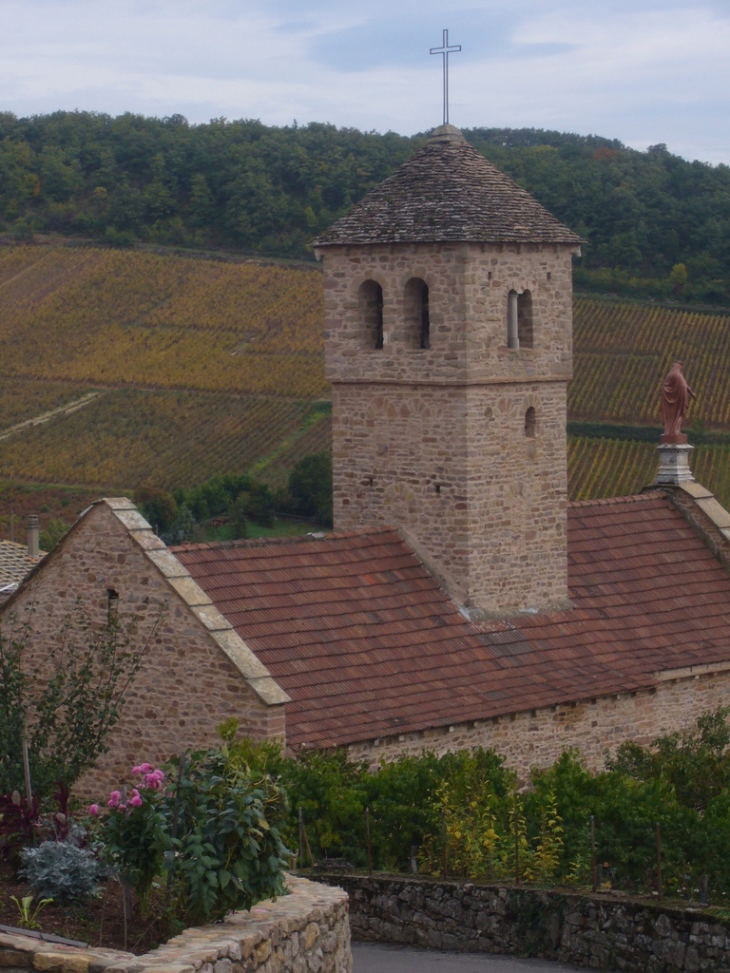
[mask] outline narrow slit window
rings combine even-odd
[[[108,624],[112,625],[117,621],[119,601],[119,593],[114,589],[110,587],[107,591],[107,616]]]
[[[526,290],[517,296],[517,305],[518,347],[532,348],[533,344],[533,325],[532,302],[531,292]]]
[[[511,349],[519,349],[518,317],[518,296],[516,290],[511,290],[508,295],[507,308],[507,347]]]
[[[411,347],[422,349],[430,349],[430,324],[429,291],[428,285],[420,278],[411,278],[406,285],[404,295],[404,301],[405,329],[407,344]]]
[[[535,438],[536,432],[536,413],[534,407],[530,407],[526,410],[525,417],[524,428],[525,436],[528,438]]]
[[[383,293],[381,285],[373,280],[366,280],[361,285],[358,292],[361,315],[366,347],[377,349],[382,349],[384,345],[383,316]]]

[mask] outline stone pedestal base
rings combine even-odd
[[[667,443],[658,445],[660,456],[660,466],[653,485],[677,485],[683,482],[695,480],[689,465],[689,457],[693,446],[686,444],[671,444]]]

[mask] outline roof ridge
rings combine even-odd
[[[243,549],[281,545],[292,543],[338,541],[354,537],[383,535],[395,533],[402,540],[397,528],[389,526],[372,526],[342,531],[313,532],[303,535],[290,535],[205,542],[186,542],[174,545],[168,545],[168,549],[175,554],[205,550],[222,550]]]
[[[623,496],[604,498],[596,498],[587,500],[575,501],[570,501],[568,505],[568,509],[596,506],[610,506],[638,502],[660,498],[665,498],[666,494],[661,488],[649,489],[639,494],[634,494]]]

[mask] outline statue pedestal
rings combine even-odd
[[[660,466],[653,485],[678,485],[683,482],[695,480],[689,465],[690,452],[694,448],[689,444],[663,443],[657,447],[660,455]]]

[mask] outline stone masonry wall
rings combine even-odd
[[[339,529],[389,523],[404,529],[452,594],[461,603],[489,614],[507,614],[526,608],[549,609],[567,604],[567,496],[566,385],[572,370],[572,337],[570,252],[564,246],[416,245],[328,248],[325,259],[326,356],[328,377],[333,384],[334,525]],[[534,343],[532,348],[507,348],[507,295],[511,289],[532,291]],[[406,325],[405,286],[412,277],[423,278],[429,287],[430,347],[422,350]],[[383,287],[383,349],[370,348],[357,292],[364,280],[375,280]],[[531,407],[536,413],[535,437],[525,435],[525,415]]]
[[[497,613],[565,605],[567,598],[567,472],[565,383],[536,383],[494,386],[338,385],[333,386],[334,523],[340,529],[380,524],[400,526],[428,558],[454,598],[467,606]],[[525,413],[529,407],[536,410],[537,426],[535,438],[525,437]]]
[[[337,875],[331,879],[350,893],[352,938],[437,949],[537,956],[601,970],[618,970],[627,973],[672,973],[676,971],[720,973],[730,972],[730,926],[698,910],[676,908],[603,894],[592,896],[570,893],[413,878]]]
[[[7,973],[19,973],[31,970],[53,973],[174,973],[352,973],[347,895],[344,890],[315,883],[290,875],[287,880],[290,895],[258,903],[251,910],[234,913],[218,924],[188,929],[156,949],[141,956],[105,949],[81,949],[38,940],[24,936],[0,932],[0,967]]]
[[[604,768],[606,754],[613,754],[622,742],[629,740],[645,745],[658,736],[687,728],[702,714],[730,703],[730,665],[723,669],[701,672],[684,671],[674,679],[671,672],[662,674],[655,687],[643,691],[626,693],[510,715],[482,722],[468,723],[386,738],[350,746],[348,752],[351,759],[367,761],[375,767],[381,759],[392,760],[403,754],[417,754],[430,750],[437,754],[478,747],[492,748],[505,757],[507,765],[516,770],[521,781],[527,783],[532,767],[546,768],[552,765],[567,747],[579,749],[589,769],[596,771]]]
[[[58,645],[65,618],[72,618],[78,604],[89,613],[95,631],[104,629],[108,616],[108,589],[114,589],[119,595],[118,616],[122,629],[134,625],[133,645],[146,646],[142,667],[127,694],[122,716],[108,738],[109,752],[100,757],[94,770],[78,784],[78,792],[98,799],[104,796],[99,789],[130,782],[131,767],[143,761],[162,762],[189,747],[200,748],[220,742],[215,728],[228,717],[238,718],[242,730],[256,738],[285,738],[284,704],[266,705],[210,633],[209,606],[201,605],[198,618],[190,606],[189,579],[168,579],[148,555],[150,551],[170,573],[166,560],[175,561],[135,510],[114,512],[105,501],[93,506],[4,609],[0,620],[4,637],[20,631],[27,620],[31,633],[25,638],[27,666],[43,665],[52,644]],[[119,518],[118,513],[149,528],[131,533]],[[222,642],[228,632],[214,633]],[[84,645],[83,632],[73,635]]]

